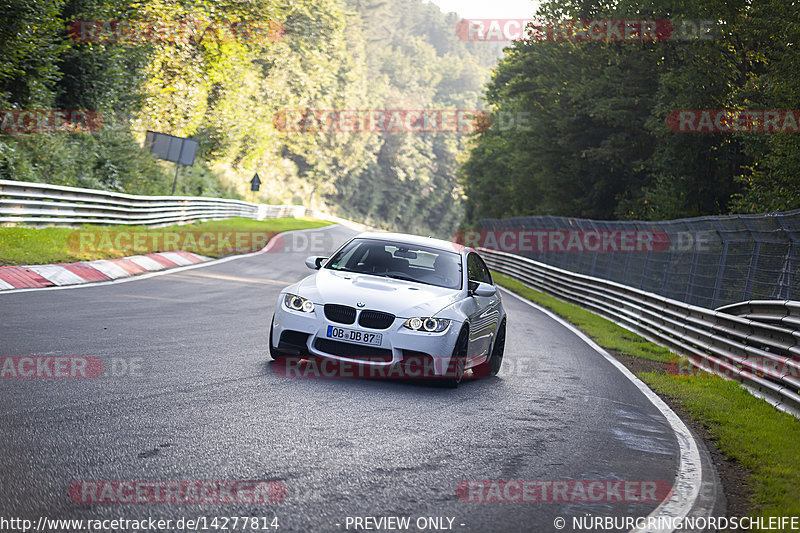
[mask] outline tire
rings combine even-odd
[[[461,383],[465,371],[466,359],[468,351],[469,339],[469,331],[467,327],[464,327],[459,334],[450,360],[442,383],[444,387],[455,388]]]
[[[506,328],[506,321],[504,320],[497,329],[492,349],[487,360],[472,369],[473,375],[477,378],[482,378],[497,375],[501,367],[504,351]]]
[[[490,364],[491,364],[489,374],[491,376],[495,376],[498,374],[501,367],[504,354],[505,341],[506,335],[506,322],[505,318],[498,329],[491,356],[489,360]]]
[[[274,315],[270,322],[269,347],[270,357],[274,360],[276,360],[287,355],[286,354],[277,350],[277,349],[273,347],[273,332],[274,328],[273,324],[274,320]]]

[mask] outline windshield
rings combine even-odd
[[[409,281],[453,289],[462,289],[462,274],[461,257],[458,253],[421,246],[368,239],[354,239],[337,252],[325,265],[327,269],[360,273]]]

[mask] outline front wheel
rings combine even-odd
[[[458,337],[451,357],[443,379],[443,383],[445,387],[455,388],[461,383],[465,370],[466,360],[468,352],[469,333],[466,327],[461,330]]]
[[[270,357],[274,360],[276,360],[287,355],[277,350],[277,349],[273,347],[273,342],[274,320],[274,316],[270,323],[269,346]]]
[[[498,329],[490,360],[491,364],[491,369],[489,375],[494,376],[498,374],[501,367],[504,354],[505,341],[506,335],[506,321],[504,320]]]

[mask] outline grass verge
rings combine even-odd
[[[143,226],[93,226],[85,225],[78,228],[49,227],[45,228],[23,227],[0,227],[0,265],[32,265],[114,258],[155,252],[184,250],[215,258],[229,255],[254,251],[263,247],[273,235],[284,231],[322,227],[331,223],[308,218],[278,218],[259,221],[243,218],[178,225],[154,229]]]
[[[778,411],[766,402],[751,395],[736,382],[701,372],[696,375],[677,375],[667,372],[668,364],[677,358],[671,351],[648,341],[600,316],[528,287],[519,282],[494,271],[492,275],[498,284],[550,310],[574,324],[601,346],[613,352],[665,363],[663,371],[636,372],[637,376],[661,396],[679,405],[698,423],[704,427],[712,442],[725,457],[738,463],[749,471],[752,494],[750,501],[752,517],[800,516],[800,420],[788,414]]]

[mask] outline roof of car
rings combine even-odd
[[[408,234],[387,232],[365,232],[355,236],[358,238],[365,238],[422,246],[426,246],[432,248],[457,252],[461,252],[468,250],[458,243],[434,238]]]

